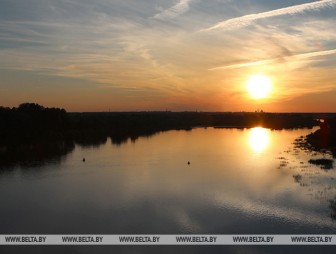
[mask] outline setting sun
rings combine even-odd
[[[270,78],[268,76],[264,75],[251,75],[246,83],[246,86],[247,90],[251,96],[255,99],[260,99],[268,97],[271,91],[272,87],[271,83],[272,83]]]

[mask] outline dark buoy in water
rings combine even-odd
[[[83,159],[83,162],[85,162],[85,156]]]
[[[190,161],[189,160],[187,164],[190,165]]]

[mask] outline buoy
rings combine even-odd
[[[190,165],[190,161],[189,160],[187,164]]]
[[[85,162],[85,156],[83,159],[83,162]]]

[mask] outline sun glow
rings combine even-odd
[[[251,129],[249,137],[249,142],[250,146],[255,153],[259,153],[265,150],[269,143],[269,135],[266,129],[261,127],[257,127]]]
[[[271,80],[268,76],[264,75],[251,75],[248,79],[246,83],[246,88],[250,95],[252,97],[255,99],[260,99],[268,97],[272,89],[272,84]]]

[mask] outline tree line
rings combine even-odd
[[[134,141],[141,136],[149,136],[159,132],[173,129],[180,130],[190,130],[194,127],[225,127],[246,128],[258,126],[274,129],[312,127],[318,123],[312,115],[295,113],[266,113],[262,112],[246,113],[187,112],[152,112],[72,113],[68,113],[62,108],[48,108],[35,103],[23,103],[16,107],[12,108],[0,107],[0,162],[5,158],[31,158],[58,153],[63,154],[72,150],[75,144],[84,145],[99,145],[106,142],[109,136],[114,144],[120,144],[130,139]]]

